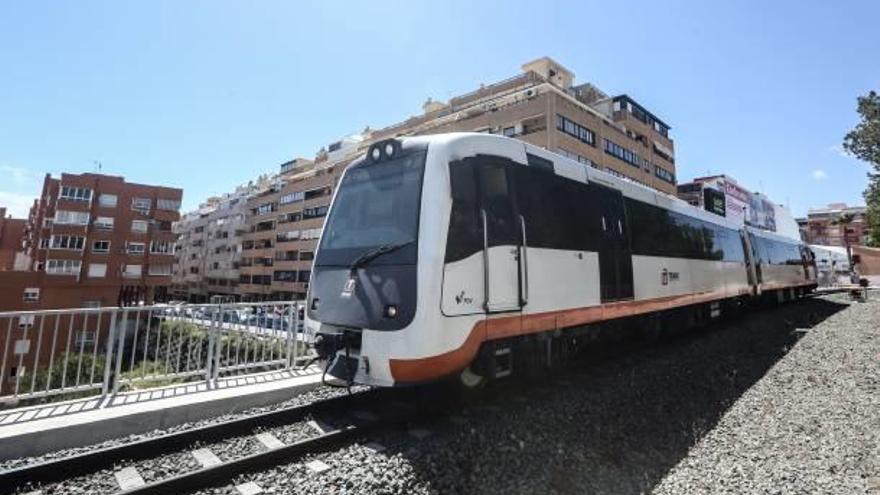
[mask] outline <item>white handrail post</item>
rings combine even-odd
[[[105,355],[105,371],[102,386],[102,396],[106,396],[109,390],[109,383],[111,379],[111,375],[113,351],[113,346],[116,333],[116,322],[117,312],[114,310],[111,315],[111,319],[108,338],[107,339]],[[96,336],[101,329],[97,328]]]
[[[123,355],[125,335],[127,331],[127,325],[129,309],[127,308],[123,310],[122,321],[122,328],[121,332],[118,332],[118,341],[117,354],[115,357],[116,362],[113,383],[113,394],[118,393],[121,379],[121,370]],[[114,311],[111,325],[115,324],[116,312]]]

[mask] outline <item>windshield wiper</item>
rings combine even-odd
[[[350,266],[350,272],[353,277],[357,269],[367,265],[369,263],[379,257],[390,253],[402,248],[413,243],[413,241],[402,243],[396,243],[386,244],[373,249],[366,252],[357,258]]]

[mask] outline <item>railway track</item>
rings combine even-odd
[[[117,484],[116,494],[155,494],[182,493],[230,483],[234,476],[297,460],[307,455],[340,448],[377,430],[404,422],[415,413],[415,407],[405,401],[395,400],[396,392],[389,390],[372,390],[348,396],[342,396],[164,435],[0,472],[0,493],[25,493],[29,490],[44,489],[50,493],[68,480],[95,475],[103,471],[112,470]],[[145,481],[138,469],[138,463],[170,454],[184,454],[188,452],[197,460],[199,468],[160,479]],[[223,461],[211,448],[229,438],[253,435],[263,447],[259,452],[235,456]],[[286,442],[272,434],[271,430],[292,426],[311,432],[304,438]]]

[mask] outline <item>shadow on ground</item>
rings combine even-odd
[[[596,364],[582,365],[544,385],[507,384],[489,392],[488,406],[468,406],[460,413],[468,420],[462,425],[451,423],[433,437],[413,447],[411,442],[390,454],[401,454],[412,469],[416,484],[436,493],[647,493],[687,454],[689,449],[715,426],[726,410],[792,348],[808,329],[848,306],[821,299],[810,299],[758,312]]]

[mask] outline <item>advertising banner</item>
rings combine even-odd
[[[726,210],[728,218],[739,223],[745,223],[750,214],[750,199],[751,193],[731,181],[724,181],[724,187],[726,202]]]

